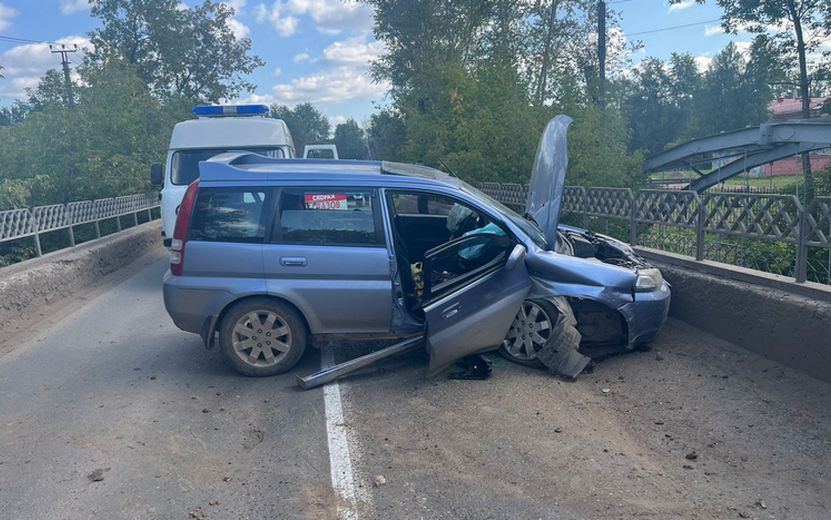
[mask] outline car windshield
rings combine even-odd
[[[171,164],[171,180],[174,185],[187,185],[194,181],[199,175],[198,165],[200,161],[205,161],[216,155],[231,151],[253,152],[271,158],[285,158],[284,149],[277,147],[228,148],[218,148],[186,150],[177,151],[173,154]]]
[[[460,181],[464,190],[472,195],[485,201],[492,207],[496,209],[517,226],[540,248],[545,250],[549,248],[546,240],[536,224],[519,215],[515,211],[487,195],[476,188],[462,181]]]

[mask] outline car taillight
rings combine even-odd
[[[180,205],[173,236],[171,243],[170,266],[171,273],[180,277],[183,273],[185,254],[185,249],[190,221],[194,204],[197,196],[199,182],[195,181],[189,185]]]

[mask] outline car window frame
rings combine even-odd
[[[386,205],[385,217],[389,222],[391,237],[391,248],[392,254],[397,255],[392,234],[399,232],[395,227],[395,218],[397,214],[393,200],[393,195],[397,192],[417,194],[422,194],[447,198],[485,216],[499,227],[505,234],[505,238],[515,244],[524,242],[502,219],[507,218],[499,212],[487,207],[483,208],[482,206],[443,190],[436,190],[420,187],[398,186],[384,186],[383,195]],[[492,269],[482,270],[483,266],[474,271],[478,275],[464,276],[465,283],[460,282],[451,289],[437,296],[425,293],[420,306],[424,307],[450,296],[470,285],[477,283],[486,278],[507,262],[507,255],[505,261],[500,265]],[[425,252],[425,257],[430,253],[462,240],[477,236],[482,236],[482,234],[459,237],[439,245]],[[432,217],[428,214],[407,214],[409,216]],[[425,292],[428,286],[425,282]]]
[[[440,245],[426,252],[422,268],[424,279],[424,299],[421,307],[426,307],[437,301],[444,299],[485,278],[505,266],[512,250],[518,242],[515,238],[509,235],[504,236],[491,233],[483,233],[458,238]],[[428,257],[438,254],[447,249],[458,249],[464,242],[487,239],[506,241],[508,245],[504,255],[498,256],[485,264],[456,277],[433,286],[429,276],[430,272]]]
[[[379,187],[363,186],[342,186],[303,184],[276,187],[273,202],[273,215],[271,219],[271,225],[270,232],[264,244],[275,245],[307,246],[316,247],[347,247],[380,248],[387,249],[387,237],[382,220],[383,216],[380,206],[380,191]],[[369,191],[371,195],[372,213],[376,242],[372,244],[344,243],[324,243],[290,242],[282,240],[281,214],[281,200],[284,192],[301,191],[328,191],[326,190],[353,191]]]
[[[504,221],[507,217],[500,212],[493,209],[487,206],[478,205],[467,200],[459,197],[455,194],[437,190],[426,189],[422,187],[417,187],[413,188],[398,186],[385,186],[383,190],[387,208],[386,217],[390,220],[391,232],[398,232],[394,229],[396,212],[392,199],[392,195],[396,192],[421,193],[428,195],[444,197],[451,199],[455,202],[467,207],[485,216],[502,229],[506,236],[518,242],[523,242],[511,228]],[[405,215],[413,217],[433,217],[433,215],[419,213],[415,214],[405,213]],[[476,197],[471,197],[477,200]]]
[[[208,240],[191,238],[191,233],[194,219],[191,217],[187,233],[188,241],[208,243],[243,244],[263,245],[267,243],[272,231],[273,220],[270,216],[276,202],[276,191],[273,186],[259,185],[254,186],[234,185],[228,185],[206,186],[200,185],[197,195],[197,202],[199,194],[204,191],[213,190],[233,190],[247,192],[260,191],[266,194],[262,206],[260,222],[263,226],[263,238],[256,240]]]

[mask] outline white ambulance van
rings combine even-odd
[[[231,151],[249,151],[275,158],[292,158],[296,156],[291,134],[283,120],[268,116],[269,108],[265,105],[212,105],[195,107],[192,112],[198,118],[177,123],[173,130],[165,165],[155,163],[151,168],[151,184],[162,187],[160,194],[162,227],[162,235],[165,246],[169,246],[175,225],[178,209],[188,185],[198,177],[198,163],[220,153]]]

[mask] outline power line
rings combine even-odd
[[[716,22],[720,22],[723,20],[720,18],[717,19],[709,20],[667,27],[659,28],[631,33],[626,33],[626,36],[634,36],[653,33],[670,30],[683,28],[707,24]]]
[[[53,45],[60,45],[60,43],[56,42],[41,40],[36,40],[16,37],[4,35],[0,35],[0,41],[4,41],[12,43],[29,43]]]

